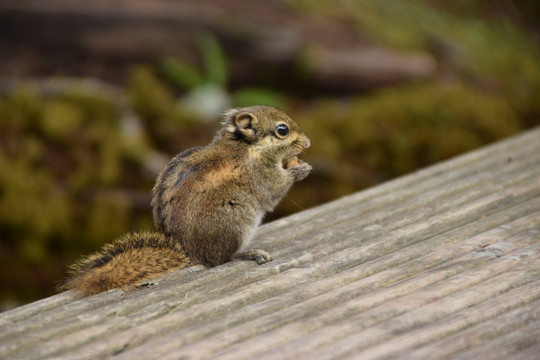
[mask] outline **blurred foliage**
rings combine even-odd
[[[373,42],[397,49],[410,49],[432,53],[441,64],[441,77],[425,83],[407,84],[363,94],[306,100],[286,98],[270,89],[227,89],[227,61],[214,37],[203,34],[199,43],[204,71],[177,58],[167,58],[156,67],[141,66],[134,69],[125,90],[129,108],[138,120],[142,136],[132,136],[126,124],[126,110],[118,104],[118,99],[96,91],[84,91],[75,87],[62,94],[46,95],[28,85],[0,98],[0,247],[0,302],[31,300],[54,293],[54,282],[61,279],[67,264],[125,232],[151,228],[150,193],[156,173],[148,167],[148,159],[158,153],[167,158],[189,147],[209,143],[217,127],[218,111],[213,111],[210,119],[188,105],[200,100],[205,108],[213,108],[205,102],[222,103],[221,95],[231,105],[269,104],[284,107],[301,125],[312,140],[312,147],[301,157],[314,166],[312,174],[299,186],[295,186],[270,219],[324,202],[511,135],[537,124],[540,117],[540,56],[537,44],[525,33],[504,17],[486,18],[463,10],[471,4],[463,1],[449,5],[445,2],[398,1],[352,0],[320,1],[288,0],[299,11],[336,18],[354,25],[363,34],[368,34]]]
[[[384,1],[370,0],[359,1],[351,0],[321,1],[297,0],[288,0],[289,3],[301,11],[306,11],[352,23],[363,34],[370,37],[372,42],[395,49],[417,50],[432,53],[439,62],[440,66],[461,79],[477,91],[494,92],[502,98],[507,99],[526,120],[535,121],[540,110],[540,70],[539,66],[540,52],[535,38],[512,22],[508,17],[502,16],[484,18],[479,16],[480,11],[472,11],[472,9],[486,8],[497,9],[495,5],[486,5],[482,0],[451,2],[435,2],[435,6],[426,5],[430,1],[412,0],[388,0]],[[494,14],[486,9],[486,14]],[[452,11],[445,11],[447,7]]]
[[[315,182],[312,191],[297,203],[310,206],[313,199],[317,202],[329,200],[442,160],[519,132],[523,127],[518,116],[509,102],[496,95],[480,93],[460,83],[447,84],[429,84],[398,87],[379,91],[368,96],[339,101],[330,99],[317,101],[309,109],[295,115],[315,145],[308,152],[316,169],[308,181]],[[304,192],[310,189],[302,186]]]
[[[257,88],[244,88],[231,91],[227,90],[228,74],[228,67],[226,57],[216,37],[204,31],[198,38],[198,44],[205,72],[199,70],[194,66],[177,58],[167,57],[161,61],[159,68],[164,79],[176,86],[189,92],[178,102],[182,111],[189,111],[192,116],[197,116],[201,119],[211,120],[215,119],[215,113],[221,113],[230,107],[246,106],[252,104],[268,105],[283,108],[285,103],[284,97],[274,90]]]
[[[209,33],[202,33],[198,39],[199,48],[205,69],[205,73],[200,73],[196,67],[181,60],[176,58],[168,57],[164,58],[161,63],[161,72],[170,80],[180,86],[189,89],[209,84],[214,84],[223,87],[227,85],[227,66],[225,56],[221,47],[215,37]]]
[[[321,1],[287,0],[296,10],[328,18],[334,18],[354,26],[375,44],[399,50],[429,52],[436,58],[440,66],[438,78],[422,84],[406,84],[344,99],[326,98],[315,101],[306,108],[293,113],[311,137],[313,146],[308,152],[319,165],[307,180],[313,187],[324,191],[312,191],[311,186],[302,185],[303,196],[292,200],[304,207],[314,205],[447,158],[540,124],[540,50],[533,36],[508,18],[496,12],[493,6],[481,1],[467,1],[453,2],[409,0],[363,1],[347,0]]]
[[[173,93],[164,82],[159,79],[151,68],[146,66],[141,66],[134,69],[131,78],[127,92],[131,103],[135,111],[139,116],[147,133],[155,147],[172,154],[184,149],[198,144],[197,141],[210,140],[215,124],[202,123],[199,116],[188,110],[176,107],[176,99]]]
[[[135,160],[141,157],[134,143],[124,147],[118,112],[113,102],[96,94],[85,94],[75,89],[63,95],[50,97],[41,96],[30,86],[24,86],[0,101],[0,230],[2,235],[0,279],[2,284],[1,301],[7,301],[16,296],[7,289],[18,289],[17,300],[34,298],[54,292],[53,280],[61,278],[67,258],[72,259],[101,245],[105,239],[111,239],[130,228],[152,228],[147,205],[143,208],[134,205],[131,192],[143,192],[145,199],[154,180],[144,175],[140,165]],[[34,282],[37,274],[37,283],[20,289],[17,285]]]

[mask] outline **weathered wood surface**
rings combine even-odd
[[[115,290],[89,298],[77,299],[73,293],[67,292],[0,314],[0,359],[99,359],[113,357],[120,359],[332,359],[355,358],[365,359],[412,358],[505,359],[537,359],[540,353],[540,128],[516,137],[322,206],[264,225],[258,233],[255,246],[271,250],[274,262],[259,266],[252,262],[236,261],[208,270],[184,269],[162,278],[155,284],[128,292]]]

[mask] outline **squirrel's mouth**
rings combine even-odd
[[[289,159],[284,161],[282,165],[284,169],[288,169],[292,167],[297,166],[299,165],[299,161],[297,157],[298,156],[294,156]]]
[[[310,141],[306,136],[303,142],[296,142],[292,152],[290,152],[284,156],[282,162],[282,166],[285,170],[299,165],[304,161],[300,160],[296,157],[306,149],[310,147]]]

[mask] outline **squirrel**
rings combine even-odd
[[[303,180],[313,167],[296,157],[310,145],[310,140],[295,121],[282,110],[268,106],[252,106],[228,110],[224,115],[221,128],[209,145],[189,149],[175,156],[159,175],[152,191],[152,204],[154,225],[159,232],[146,232],[127,234],[104,246],[101,251],[83,258],[69,267],[68,277],[58,289],[63,290],[74,289],[88,296],[115,288],[128,288],[149,279],[186,266],[197,265],[213,267],[235,259],[255,260],[260,265],[273,259],[268,252],[258,249],[248,250],[249,244],[264,215],[273,210],[295,182]]]

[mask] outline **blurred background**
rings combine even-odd
[[[312,174],[292,191],[267,221],[326,202],[523,131],[540,124],[540,1],[482,0],[445,1],[439,0],[231,0],[81,1],[59,0],[40,1],[3,0],[0,4],[0,310],[52,295],[68,264],[127,231],[152,230],[150,194],[156,175],[173,155],[192,146],[209,143],[218,127],[219,114],[229,107],[256,104],[276,105],[290,113],[310,136],[312,147],[301,157],[314,166]]]

